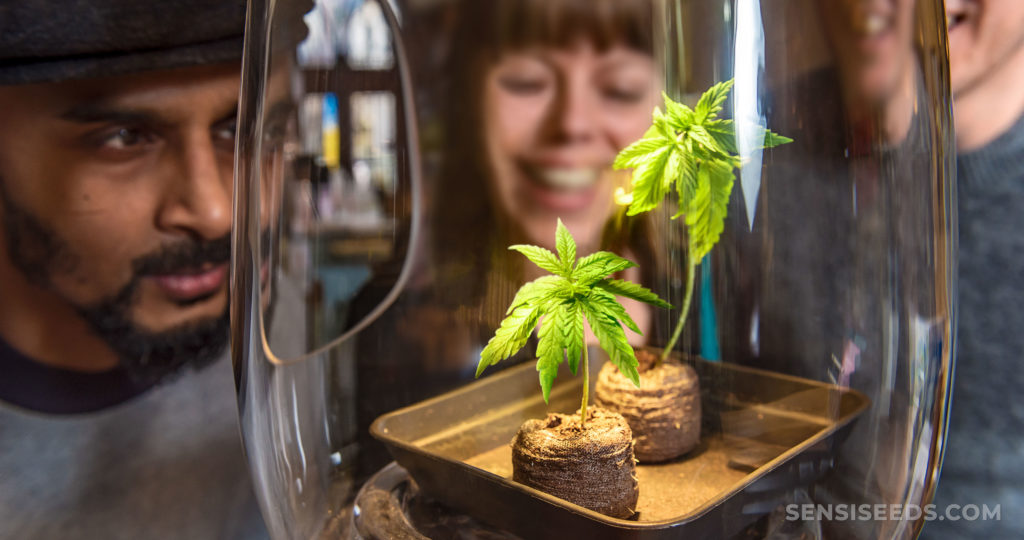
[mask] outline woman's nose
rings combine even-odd
[[[568,142],[575,143],[588,141],[594,137],[597,125],[596,116],[598,112],[595,108],[597,104],[594,98],[594,89],[591,83],[581,77],[569,75],[563,80],[558,93],[558,98],[552,103],[552,109],[549,114],[552,135],[560,142]]]

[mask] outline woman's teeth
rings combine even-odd
[[[558,189],[576,189],[586,187],[595,183],[599,179],[599,174],[597,170],[588,168],[541,168],[535,170],[535,177],[547,186]]]
[[[872,37],[882,33],[889,28],[892,18],[884,14],[876,13],[865,13],[855,19],[855,27],[858,32],[868,37]]]

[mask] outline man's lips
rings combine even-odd
[[[169,297],[176,300],[190,300],[211,294],[222,288],[226,280],[228,269],[228,264],[222,264],[194,272],[175,274],[154,275],[150,277],[164,293]]]

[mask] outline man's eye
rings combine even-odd
[[[144,134],[142,130],[135,128],[123,127],[115,130],[105,137],[102,142],[103,146],[114,149],[126,149],[149,142],[149,138]]]
[[[236,137],[237,126],[235,121],[231,121],[222,124],[216,127],[213,131],[214,137],[223,140],[232,140]]]

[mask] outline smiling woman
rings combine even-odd
[[[464,23],[456,32],[456,41],[475,45],[454,51],[451,61],[454,82],[444,170],[435,186],[435,203],[458,211],[436,211],[433,251],[445,262],[440,279],[463,284],[453,301],[477,304],[497,323],[522,271],[531,271],[506,253],[505,246],[521,242],[549,247],[555,222],[560,217],[586,252],[602,248],[619,251],[650,233],[643,221],[610,220],[618,211],[611,194],[629,178],[610,169],[616,153],[644,133],[659,97],[660,81],[652,60],[652,5],[648,0],[596,2],[561,0],[516,2],[465,2]],[[631,255],[647,256],[644,244],[625,249]]]
[[[466,196],[479,195],[481,186],[497,212],[488,212],[513,239],[542,244],[550,241],[550,231],[560,216],[585,249],[597,248],[605,221],[613,212],[613,185],[624,180],[612,174],[610,166],[616,152],[643,133],[659,97],[660,82],[651,57],[651,5],[648,1],[612,2],[563,1],[489,2],[469,9],[465,18],[474,22],[463,30],[466,39],[480,44],[478,48],[458,60],[466,69],[455,114],[466,115],[451,140],[456,149],[452,156],[477,156],[475,173],[465,170],[447,177],[445,191],[460,180],[466,184]]]

